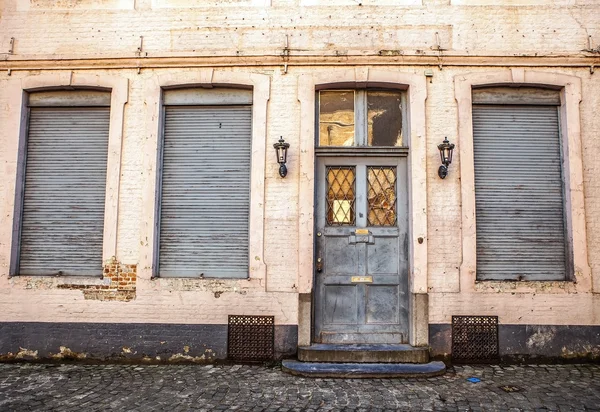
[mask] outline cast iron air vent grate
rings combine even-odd
[[[498,316],[452,316],[452,360],[466,362],[487,362],[497,360],[499,355],[498,336]]]
[[[228,326],[228,359],[238,361],[267,361],[274,359],[274,316],[255,316],[229,315]]]

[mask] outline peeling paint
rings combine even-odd
[[[0,362],[5,362],[10,361],[15,359],[15,355],[11,352],[8,352],[4,354],[0,354]]]
[[[55,285],[55,279],[48,277],[27,277],[24,285],[25,289],[40,289],[45,290],[52,289]],[[17,277],[13,279],[13,283],[17,283],[20,279]]]
[[[575,282],[550,281],[546,282],[522,281],[476,281],[475,285],[475,289],[480,292],[499,293],[505,293],[509,292],[525,294],[537,293],[552,294],[577,293],[577,286]]]
[[[533,335],[529,337],[526,344],[528,348],[532,349],[533,348],[542,348],[551,342],[554,338],[556,334],[556,330],[553,328],[543,328],[545,329],[536,331]]]
[[[169,362],[184,361],[198,362],[202,362],[206,361],[206,356],[204,355],[197,357],[192,357],[192,356],[180,353],[179,353],[172,355],[169,359],[168,358]]]
[[[50,356],[54,359],[77,360],[81,360],[86,358],[88,356],[84,353],[81,353],[72,351],[70,348],[64,346],[60,346],[60,352],[56,354]]]
[[[186,354],[189,352],[189,347],[185,346],[183,351],[186,353],[177,353],[170,356],[168,360],[170,362],[180,362],[182,361],[200,363],[204,363],[212,361],[215,357],[214,353],[212,349],[205,349],[205,353],[199,356],[193,356]],[[185,348],[188,348],[188,351],[185,350]]]
[[[579,350],[574,350],[563,346],[561,349],[561,357],[568,359],[584,359],[586,358],[595,360],[600,359],[600,346],[586,345],[582,345]]]
[[[164,290],[175,291],[195,291],[208,292],[213,293],[217,299],[222,293],[231,292],[241,295],[246,295],[249,289],[247,280],[245,278],[241,283],[228,281],[217,279],[194,278],[161,278],[155,282]]]
[[[404,54],[405,53],[401,50],[380,50],[379,53],[379,55],[384,56],[399,56]]]
[[[20,347],[20,348],[19,352],[15,355],[15,359],[37,359],[38,357],[38,352],[36,349],[35,351]]]

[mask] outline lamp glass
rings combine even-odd
[[[279,146],[277,149],[277,153],[278,163],[286,163],[287,159],[287,148],[283,146]]]

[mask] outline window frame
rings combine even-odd
[[[81,104],[72,104],[68,106],[61,104],[53,104],[27,105],[27,129],[22,156],[23,157],[20,174],[21,178],[16,191],[15,207],[19,212],[18,216],[15,214],[15,224],[20,225],[14,229],[18,234],[15,240],[17,252],[15,260],[15,265],[14,272],[20,274],[27,271],[22,268],[23,250],[23,237],[24,229],[23,225],[26,202],[26,186],[29,167],[31,167],[30,163],[31,149],[30,144],[32,124],[32,110],[42,109],[67,109],[66,114],[71,109],[80,109],[101,108],[110,110],[110,105],[95,105],[92,103],[78,102]],[[103,265],[103,260],[99,259],[98,264],[95,270],[90,270],[90,268],[80,269],[81,273],[70,273],[69,276],[81,276],[96,277],[102,275]],[[42,273],[27,273],[26,276],[51,276],[56,275],[56,271],[46,270]],[[104,200],[101,205],[104,206],[106,199],[106,176],[104,179]],[[60,261],[61,258],[58,252],[56,258],[52,261]],[[108,117],[106,127],[109,128],[110,120]],[[35,251],[33,255],[39,258],[39,254]],[[59,214],[65,214],[70,212],[65,210]],[[105,162],[104,171],[106,174],[107,165]],[[106,144],[108,147],[108,134],[107,132]],[[101,246],[100,244],[100,254],[102,254]],[[104,215],[101,220],[104,222]],[[97,274],[93,272],[101,271]],[[63,267],[61,270],[67,269]]]
[[[6,211],[12,226],[10,240],[7,249],[9,265],[8,277],[44,277],[55,275],[20,275],[18,267],[22,207],[27,138],[29,129],[28,102],[29,93],[35,92],[71,90],[75,89],[104,91],[110,93],[110,105],[107,168],[105,195],[102,253],[102,265],[116,256],[120,174],[121,170],[121,151],[123,134],[124,108],[128,100],[128,79],[112,76],[70,72],[66,73],[30,76],[10,81],[7,90],[15,110],[9,121],[9,130],[13,130],[14,135],[6,149],[7,155],[11,153],[15,156],[6,160],[15,164],[13,174],[7,174],[5,190],[5,199],[13,199]],[[77,275],[72,277],[81,278],[98,276]]]
[[[315,101],[315,117],[316,121],[315,132],[315,147],[317,150],[325,148],[330,151],[338,149],[360,148],[373,150],[390,149],[405,149],[409,148],[409,127],[408,122],[409,116],[407,100],[407,91],[402,89],[392,88],[373,87],[369,88],[363,87],[355,88],[331,88],[316,90]],[[328,146],[320,144],[320,108],[321,92],[352,92],[354,96],[354,144],[351,146]],[[400,94],[401,101],[402,125],[402,146],[374,146],[368,144],[368,93],[371,91],[378,92],[396,92]]]
[[[511,69],[504,71],[489,73],[475,73],[455,76],[455,96],[458,106],[458,147],[460,166],[462,210],[462,263],[460,267],[460,291],[487,292],[495,290],[502,284],[513,284],[511,291],[537,291],[559,289],[564,289],[564,285],[570,283],[575,290],[590,291],[592,287],[591,271],[588,263],[583,186],[583,176],[579,104],[581,100],[581,78],[557,73],[532,71],[520,69]],[[472,89],[481,87],[508,86],[512,85],[553,88],[560,90],[559,118],[561,142],[565,155],[562,160],[566,227],[566,238],[571,252],[571,258],[567,264],[573,275],[570,279],[555,281],[500,281],[476,279],[476,236],[472,107]]]
[[[558,154],[560,161],[558,165],[561,180],[560,189],[560,197],[563,232],[564,279],[541,279],[535,280],[540,282],[569,280],[573,278],[572,265],[569,264],[572,253],[570,241],[568,241],[566,212],[565,207],[565,181],[564,170],[562,165],[565,154],[564,141],[563,142],[561,131],[559,91],[553,88],[536,88],[526,87],[527,90],[519,91],[519,88],[514,88],[509,96],[502,96],[504,91],[497,87],[480,87],[472,89],[474,94],[477,91],[483,91],[490,94],[489,98],[479,99],[473,98],[472,110],[480,106],[497,108],[500,107],[505,107],[514,109],[519,108],[550,108],[557,115],[556,133],[557,140],[553,141],[558,144],[559,153]],[[505,281],[516,280],[517,274],[512,277],[501,279],[488,279],[477,271],[476,276],[477,281]],[[547,91],[555,91],[558,102],[544,102],[544,93]],[[521,280],[532,281],[527,278],[531,275],[525,275]],[[477,205],[477,187],[475,193],[475,199]],[[528,140],[530,144],[535,142]],[[477,213],[475,217],[477,222]]]
[[[201,70],[173,72],[162,75],[156,75],[146,81],[145,92],[147,106],[146,123],[148,137],[144,150],[144,164],[145,184],[142,197],[142,220],[140,233],[141,237],[139,277],[150,279],[159,278],[157,269],[159,224],[157,202],[159,186],[160,166],[158,154],[161,134],[163,129],[162,108],[163,90],[182,88],[200,87],[209,89],[214,87],[252,89],[252,122],[250,194],[249,265],[248,277],[243,278],[205,278],[209,280],[224,280],[237,281],[258,280],[257,288],[266,276],[266,266],[264,262],[264,224],[265,170],[267,143],[267,106],[270,96],[270,76],[262,74],[226,71],[211,69],[199,69]],[[167,281],[185,279],[181,277],[174,276],[161,278]],[[204,279],[202,278],[184,278],[188,279]]]
[[[252,102],[226,102],[232,98],[225,97],[220,103],[213,100],[213,97],[208,97],[208,102],[205,96],[200,96],[196,102],[167,103],[165,98],[169,91],[180,90],[186,92],[193,93],[195,89],[199,91],[207,90],[212,91],[212,89],[204,89],[197,87],[181,87],[183,88],[161,89],[160,122],[161,128],[159,132],[159,138],[157,154],[157,182],[155,202],[156,235],[155,239],[154,272],[155,277],[168,278],[201,278],[194,276],[172,275],[160,275],[160,248],[162,207],[163,187],[164,152],[165,130],[167,107],[206,107],[210,108],[219,107],[250,107],[251,112],[253,111]],[[251,203],[252,189],[252,183],[251,179],[253,164],[252,153],[254,149],[252,135],[250,141],[250,169],[248,177],[249,203]],[[206,273],[203,277],[210,279],[245,279],[249,276],[244,277],[230,276],[226,277],[212,276]],[[248,91],[247,88],[230,87],[218,89],[234,93],[238,91]],[[248,215],[247,227],[250,234],[251,218],[250,209]],[[250,235],[249,237],[247,246],[248,252],[250,249]],[[251,264],[248,261],[248,272]],[[219,91],[215,89],[215,94]]]

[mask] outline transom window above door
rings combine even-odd
[[[399,147],[406,146],[406,125],[404,121],[406,110],[406,97],[405,92],[396,90],[365,90],[323,90],[318,92],[318,135],[317,140],[318,146],[325,147]]]

